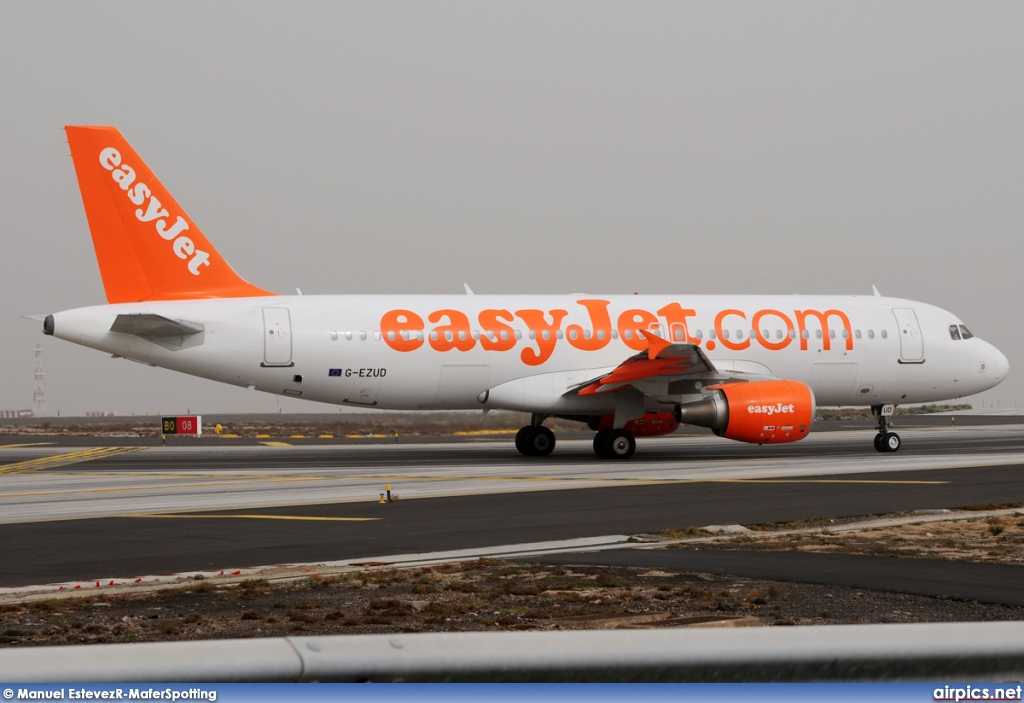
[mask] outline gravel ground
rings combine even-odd
[[[340,574],[321,574],[281,580],[191,581],[187,586],[153,592],[119,592],[93,596],[68,596],[0,605],[0,647],[22,646],[366,633],[719,626],[770,626],[871,623],[950,622],[1024,619],[1024,608],[832,586],[775,582],[724,575],[624,568],[570,567],[483,560],[416,568],[371,567]],[[1001,515],[984,514],[966,519],[916,522],[895,518],[901,524],[765,526],[737,535],[691,535],[701,549],[774,549],[841,552],[909,558],[927,557],[1019,564],[1024,552],[1024,513],[1003,511]],[[674,548],[693,547],[694,543],[679,543]]]

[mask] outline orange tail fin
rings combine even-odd
[[[103,126],[65,126],[66,131],[108,303],[205,298],[223,298],[274,295],[247,282],[234,272],[116,128]]]

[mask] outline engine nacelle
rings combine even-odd
[[[679,423],[674,413],[669,412],[655,413],[647,412],[643,417],[628,421],[624,424],[624,429],[630,432],[636,437],[649,437],[670,434],[676,430]],[[597,423],[590,422],[590,428],[596,431],[612,429],[614,424],[614,414],[605,414],[600,417]]]
[[[791,380],[776,380],[732,383],[709,387],[711,394],[699,402],[676,406],[675,417],[681,423],[709,427],[717,435],[739,441],[760,444],[794,442],[808,435],[813,420],[815,405],[813,392],[805,383]]]

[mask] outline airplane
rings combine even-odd
[[[889,429],[895,405],[950,400],[990,389],[1007,377],[1009,362],[997,348],[975,336],[956,315],[926,303],[874,295],[474,295],[467,285],[465,295],[280,295],[257,287],[237,275],[116,128],[104,126],[66,126],[66,132],[108,304],[61,311],[45,317],[43,333],[122,358],[259,391],[355,407],[404,410],[508,410],[529,413],[532,421],[517,432],[515,446],[523,456],[550,456],[557,440],[544,421],[553,417],[581,421],[595,431],[593,450],[601,459],[626,460],[635,454],[636,438],[669,434],[682,423],[704,427],[725,438],[756,444],[787,443],[806,438],[818,406],[864,406],[877,416],[876,451],[896,452],[902,439]]]

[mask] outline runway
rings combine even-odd
[[[869,431],[818,433],[795,445],[750,447],[707,436],[683,435],[642,442],[633,461],[619,464],[595,459],[588,440],[560,441],[555,453],[544,460],[518,457],[510,441],[450,444],[283,446],[88,447],[43,445],[0,448],[0,586],[290,563],[331,561],[617,534],[624,535],[711,524],[772,522],[1024,501],[1024,425],[997,426],[905,430],[903,451],[892,455],[874,452]],[[384,506],[375,502],[388,484],[400,500]]]

